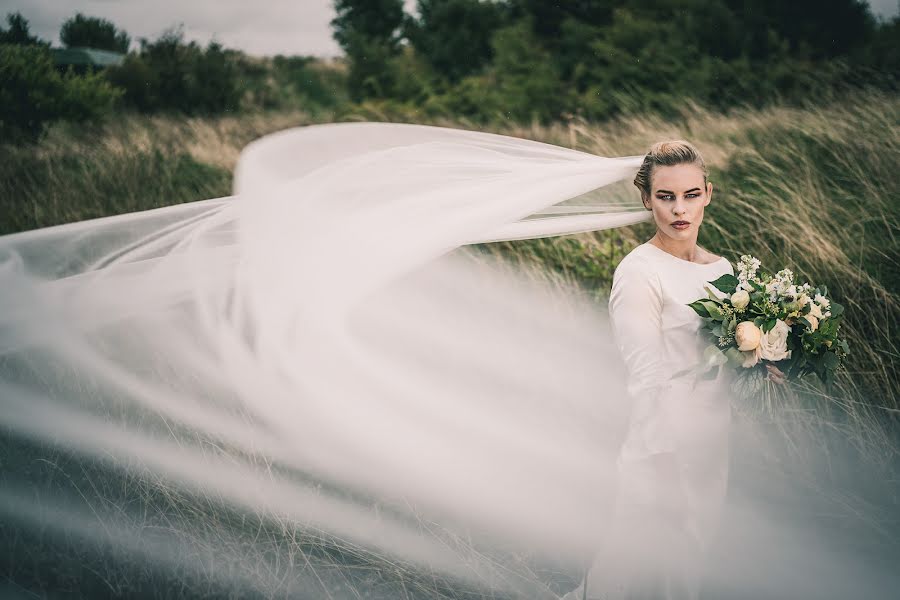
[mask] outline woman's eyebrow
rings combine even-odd
[[[689,193],[695,191],[700,191],[700,187],[696,187],[686,191],[685,193]],[[667,193],[672,194],[675,193],[669,190],[657,190],[657,193]]]

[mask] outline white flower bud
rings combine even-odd
[[[750,298],[749,293],[744,290],[737,290],[730,298],[731,303],[735,308],[743,310],[749,304]]]

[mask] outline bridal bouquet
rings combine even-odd
[[[742,255],[738,264],[738,276],[726,274],[710,282],[720,293],[705,287],[709,298],[696,300],[688,305],[705,321],[701,330],[711,343],[703,354],[708,366],[730,364],[747,376],[754,374],[765,375],[767,362],[773,364],[791,380],[813,372],[824,384],[830,384],[849,351],[848,343],[839,334],[844,307],[830,299],[824,285],[813,288],[809,283],[796,284],[791,270],[785,268],[773,275],[760,267],[760,261],[751,255]]]

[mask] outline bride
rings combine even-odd
[[[574,597],[695,598],[721,523],[729,468],[729,373],[704,371],[695,315],[685,304],[705,295],[704,283],[732,270],[729,262],[697,246],[697,234],[713,190],[696,148],[684,141],[657,143],[646,156],[603,157],[533,141],[471,131],[403,124],[345,123],[304,127],[267,136],[243,150],[231,196],[0,237],[0,419],[9,456],[0,492],[6,572],[17,587],[40,589],[101,582],[122,577],[137,586],[156,584],[143,562],[207,593],[357,597],[379,572],[378,587],[387,599],[430,589],[438,596],[444,580],[481,592],[527,598],[555,596],[523,556],[567,565],[590,552],[595,558]],[[776,477],[744,472],[715,576],[719,590],[749,596],[837,597],[859,559],[834,558],[765,504]],[[626,256],[616,268],[607,319],[591,298],[562,278],[492,257],[490,242],[547,237],[629,225],[653,218],[658,233]],[[27,558],[57,561],[53,576]],[[634,177],[640,202],[618,185]],[[767,577],[744,577],[745,565],[756,565]],[[363,558],[379,568],[352,569]]]
[[[585,582],[565,598],[606,598],[698,598],[700,567],[714,535],[725,496],[729,457],[730,401],[723,371],[714,379],[697,379],[696,372],[675,376],[686,365],[702,363],[701,320],[687,304],[706,295],[704,287],[723,274],[735,274],[730,262],[696,244],[705,209],[712,199],[713,186],[700,152],[689,142],[678,140],[653,144],[633,179],[646,209],[652,213],[656,226],[656,235],[627,254],[615,269],[609,303],[609,312],[618,348],[627,368],[631,415],[629,430],[617,461],[620,475],[614,531],[605,544],[607,550],[596,557]],[[773,376],[780,382],[784,374],[772,367]]]

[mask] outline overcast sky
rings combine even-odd
[[[77,12],[110,20],[118,27],[127,31],[135,42],[142,37],[154,39],[167,28],[182,23],[187,38],[205,43],[214,37],[227,47],[238,48],[255,55],[294,54],[325,56],[336,56],[341,52],[332,38],[329,22],[334,16],[331,0],[32,0],[0,0],[0,11],[5,20],[6,13],[20,11],[29,22],[33,33],[57,46],[60,24]],[[900,12],[900,0],[869,0],[875,14],[890,17]],[[416,0],[405,0],[408,11],[412,11]]]

